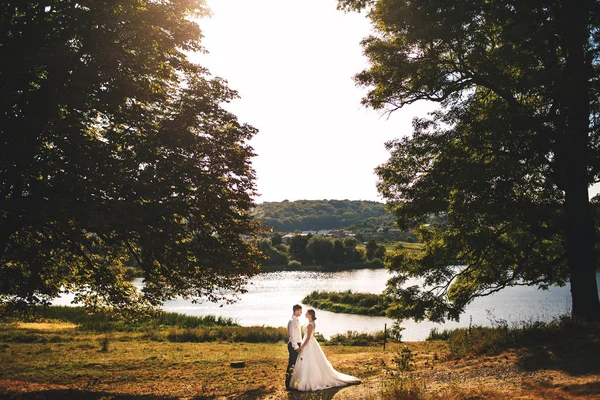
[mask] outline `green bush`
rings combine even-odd
[[[368,293],[356,293],[350,291],[340,292],[313,291],[302,300],[303,303],[322,310],[330,311],[340,313],[346,313],[373,316],[385,316],[391,301],[389,297],[381,295]]]
[[[214,326],[239,326],[236,322],[230,318],[216,317],[212,315],[202,317],[182,315],[183,314],[160,311],[149,317],[141,318],[135,321],[126,321],[112,316],[104,312],[90,314],[82,307],[56,306],[37,308],[36,319],[43,319],[58,320],[73,323],[79,325],[80,330],[101,332],[118,331],[145,331],[150,327],[159,328],[163,327],[186,328],[211,327]]]
[[[334,335],[327,341],[326,345],[342,345],[357,346],[380,345],[383,343],[384,336],[384,332],[380,331],[373,333],[361,333],[354,331],[348,331],[344,334],[338,334]]]
[[[365,268],[372,269],[381,269],[385,267],[384,262],[379,258],[374,258],[370,260],[369,260],[364,263]]]
[[[234,326],[226,327],[223,326],[219,327],[212,327],[189,329],[170,329],[163,339],[173,342],[200,342],[221,341],[236,342],[259,343],[275,343],[287,340],[288,334],[287,329],[283,328],[265,327],[244,327]],[[155,340],[161,340],[161,337],[151,336],[146,336],[147,338]]]
[[[451,335],[453,331],[449,329],[445,329],[441,331],[437,330],[439,329],[435,327],[430,330],[428,337],[427,336],[426,341],[431,341],[438,340],[445,341],[449,340]]]
[[[551,337],[564,336],[566,340],[574,340],[575,336],[584,332],[590,331],[598,333],[599,327],[595,326],[583,328],[571,322],[567,316],[556,318],[550,322],[526,321],[515,323],[510,327],[506,321],[492,320],[492,327],[483,327],[475,326],[468,328],[462,328],[451,331],[448,341],[450,349],[450,357],[457,359],[470,354],[497,354],[508,348],[536,345]]]

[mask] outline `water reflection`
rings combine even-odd
[[[249,292],[239,295],[239,302],[232,304],[218,304],[207,302],[197,304],[181,299],[167,301],[162,308],[167,311],[199,316],[210,314],[234,319],[243,326],[285,326],[291,314],[293,304],[300,303],[304,297],[314,290],[342,291],[349,290],[357,292],[380,293],[384,290],[386,283],[390,276],[386,269],[336,272],[277,272],[260,274],[253,278],[247,288]],[[549,320],[556,316],[569,312],[572,304],[568,285],[564,287],[554,287],[546,291],[531,287],[518,287],[508,288],[490,296],[478,299],[468,306],[460,322],[449,322],[443,325],[426,322],[405,321],[403,325],[406,329],[403,333],[403,339],[409,341],[424,340],[433,326],[442,329],[468,326],[471,323],[485,326],[490,324],[490,311],[493,318],[506,320],[510,323],[526,320]],[[390,327],[392,323],[390,319],[382,317],[369,317],[346,314],[339,314],[317,310],[317,330],[326,337],[351,330],[361,332],[372,332],[384,329],[384,324]],[[69,304],[69,295],[58,300],[55,304]],[[139,279],[133,282],[141,286],[143,281]],[[600,285],[600,272],[597,279]]]

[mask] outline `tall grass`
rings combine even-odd
[[[227,326],[221,326],[217,327],[210,327],[190,329],[171,329],[164,333],[162,337],[171,342],[203,342],[220,341],[235,342],[258,343],[275,343],[287,340],[288,336],[287,329],[282,327],[277,328],[273,327],[249,327]],[[149,339],[160,340],[161,336],[148,337]]]
[[[450,331],[443,331],[442,333],[430,332],[430,337],[448,341],[450,352],[450,358],[459,359],[471,354],[481,355],[486,354],[497,354],[509,348],[515,348],[539,344],[551,338],[555,339],[563,337],[565,341],[576,340],[577,335],[600,333],[600,325],[585,326],[571,321],[569,316],[561,316],[548,322],[536,321],[521,321],[510,324],[504,320],[490,319],[492,326],[488,327],[473,326],[468,328],[461,328]]]
[[[384,335],[384,331],[380,331],[373,333],[361,333],[354,331],[347,331],[346,333],[333,335],[330,339],[325,342],[326,345],[341,345],[358,346],[379,345],[383,344]]]
[[[245,327],[240,326],[231,319],[212,316],[198,317],[166,312],[160,312],[151,317],[132,322],[120,320],[104,313],[89,314],[81,307],[54,306],[38,309],[37,319],[44,321],[61,321],[76,324],[78,330],[83,331],[98,332],[106,334],[113,332],[141,332],[144,339],[158,341],[181,342],[209,342],[214,341],[260,343],[275,343],[288,340],[288,333],[285,327],[267,327],[263,326]],[[335,335],[327,341],[320,335],[319,340],[326,345],[345,345],[356,346],[379,345],[383,343],[383,332],[377,332],[372,334],[349,331],[347,333]],[[48,339],[36,334],[16,331],[10,337],[4,337],[0,330],[0,338],[4,338],[6,342],[35,342]]]
[[[234,326],[239,326],[236,322],[229,318],[217,317],[212,315],[201,317],[193,316],[189,316],[177,313],[165,312],[158,312],[150,317],[142,318],[136,321],[125,321],[111,316],[106,313],[102,312],[91,314],[87,313],[85,309],[81,307],[57,306],[39,308],[38,313],[39,318],[51,319],[69,322],[79,325],[79,329],[83,330],[100,332],[113,331],[141,331],[146,330],[150,327],[155,329],[172,327],[177,328],[189,329],[203,327]]]
[[[445,329],[440,331],[435,327],[431,329],[429,334],[425,340],[427,341],[431,341],[438,340],[445,341],[449,339],[453,331],[452,329]]]
[[[55,320],[69,322],[77,325],[78,330],[104,333],[106,339],[101,344],[102,351],[108,351],[109,338],[109,332],[142,332],[142,338],[158,341],[183,342],[208,342],[215,341],[261,343],[274,343],[287,340],[287,329],[261,326],[249,327],[239,326],[234,320],[210,315],[204,317],[188,316],[176,313],[164,312],[159,312],[150,317],[133,322],[120,320],[104,313],[89,314],[81,307],[53,306],[37,310],[37,320],[50,321]],[[6,342],[36,342],[47,339],[41,335],[13,330],[9,336],[0,331],[0,337]]]

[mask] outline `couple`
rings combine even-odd
[[[286,388],[302,391],[313,391],[320,390],[352,384],[359,384],[360,380],[352,376],[340,373],[335,370],[327,359],[315,337],[315,322],[316,318],[314,310],[307,310],[306,317],[309,321],[305,331],[305,336],[302,340],[300,321],[298,319],[302,313],[302,307],[299,305],[293,305],[293,314],[288,324],[289,339],[288,343],[289,361],[286,374]]]

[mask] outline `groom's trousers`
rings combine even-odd
[[[286,374],[285,383],[286,389],[289,388],[289,385],[294,366],[297,360],[299,354],[293,347],[291,342],[288,342],[288,349],[289,357],[287,369]],[[298,346],[302,344],[297,342]]]

